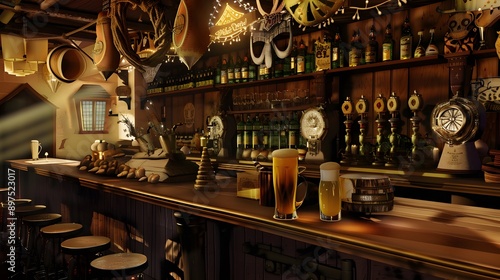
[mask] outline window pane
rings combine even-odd
[[[104,101],[95,101],[95,130],[98,131],[103,131],[104,129],[105,118],[106,108],[106,102]]]
[[[85,131],[92,131],[93,129],[93,102],[91,101],[81,101],[81,105],[82,123],[82,130]]]

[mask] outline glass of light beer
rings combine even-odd
[[[273,178],[275,198],[275,209],[274,218],[280,220],[292,220],[298,218],[296,211],[297,207],[301,204],[296,202],[298,175],[305,170],[305,167],[300,167],[301,171],[299,173],[298,158],[298,151],[295,149],[279,149],[272,152],[273,166]]]

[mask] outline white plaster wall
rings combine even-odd
[[[78,121],[75,106],[72,97],[83,84],[97,84],[103,87],[111,96],[111,108],[113,113],[122,114],[128,114],[134,118],[135,103],[129,111],[126,103],[118,100],[114,90],[118,85],[122,85],[121,81],[115,73],[106,81],[100,75],[90,59],[86,57],[87,64],[87,68],[80,78],[72,83],[61,83],[56,92],[53,92],[45,80],[42,69],[46,65],[40,65],[38,73],[24,77],[18,77],[10,75],[0,70],[0,99],[7,95],[21,84],[27,83],[35,90],[58,108],[56,114],[56,125],[55,129],[56,133],[55,139],[56,155],[49,155],[49,157],[54,157],[79,160],[86,155],[91,153],[90,146],[96,139],[103,139],[110,143],[114,143],[120,139],[120,131],[122,131],[117,122],[120,117],[109,117],[109,134],[79,134]],[[132,95],[134,98],[134,88],[132,84],[136,83],[135,79],[141,79],[142,75],[138,74],[134,79],[129,77],[130,85],[132,89]],[[83,50],[88,54],[92,55],[93,44]],[[0,66],[3,70],[3,59]]]

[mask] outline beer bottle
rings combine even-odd
[[[270,127],[270,123],[269,114],[266,114],[262,125],[262,148],[265,150],[269,149],[269,139]]]
[[[412,56],[412,35],[410,26],[409,19],[407,16],[403,24],[402,31],[402,35],[400,41],[400,58],[401,60],[410,59]]]
[[[297,72],[297,62],[298,48],[297,41],[294,39],[291,53],[289,57],[290,59],[290,75],[295,75]]]
[[[251,149],[252,147],[252,139],[253,123],[250,115],[247,115],[247,119],[244,125],[244,135],[243,142],[245,149]]]
[[[249,59],[248,60],[248,81],[255,81],[257,78],[257,67],[253,60]]]
[[[392,37],[392,28],[391,24],[388,24],[385,31],[385,38],[382,45],[383,50],[382,51],[382,61],[388,61],[393,60],[394,41]]]
[[[280,128],[279,121],[276,112],[270,122],[270,128],[271,130],[270,135],[270,139],[271,149],[274,150],[279,149],[280,139],[279,141],[280,135]]]
[[[217,59],[217,63],[215,71],[214,82],[216,84],[220,84],[221,82],[221,65],[222,63],[220,57]]]
[[[243,59],[243,61],[241,67],[241,82],[248,82],[249,80],[249,66],[248,55],[246,54]]]
[[[237,138],[236,142],[237,146],[236,157],[237,159],[241,159],[242,154],[244,149],[244,145],[243,141],[245,125],[244,119],[242,114],[237,122]]]
[[[234,67],[234,83],[240,83],[241,81],[241,66],[242,62],[240,57],[238,54],[236,57],[236,63]]]
[[[360,41],[359,34],[358,32],[354,31],[351,40],[351,48],[349,52],[349,65],[350,67],[354,67],[360,65],[361,63],[362,49],[360,45]]]
[[[345,51],[342,45],[341,37],[339,31],[337,31],[335,35],[334,42],[333,40],[332,47],[331,56],[332,60],[331,65],[331,69],[340,68],[340,67],[344,67],[344,53]]]
[[[283,112],[280,116],[279,125],[279,147],[280,149],[284,148],[288,148],[288,121],[284,115],[283,116]]]
[[[259,119],[259,117],[256,113],[252,127],[252,145],[254,150],[259,150],[260,148],[260,141],[262,129],[262,124]]]
[[[298,74],[302,74],[305,73],[306,62],[305,59],[306,59],[307,47],[304,42],[303,39],[301,39],[298,47],[297,54],[297,69],[296,73]]]
[[[232,55],[229,55],[228,63],[227,68],[228,69],[227,71],[228,83],[230,84],[234,83],[234,64]]]
[[[300,132],[299,133],[300,128],[300,124],[298,120],[296,112],[293,112],[288,127],[288,142],[289,148],[296,149],[298,148],[298,139]]]
[[[220,83],[223,84],[227,84],[228,82],[228,76],[227,61],[224,57],[222,60],[221,70],[221,74]]]
[[[377,62],[378,47],[378,43],[376,39],[375,31],[375,27],[376,26],[372,25],[369,35],[369,41],[365,49],[365,62],[368,64]]]
[[[435,30],[434,29],[430,29],[430,39],[428,47],[426,49],[425,54],[426,56],[433,55],[438,55],[439,53],[437,46],[435,45],[434,38],[434,34]]]
[[[415,50],[414,57],[417,58],[425,56],[425,49],[422,42],[423,31],[419,31],[418,33],[419,39],[417,46]]]
[[[318,41],[316,41],[315,48],[315,70],[318,71],[331,69],[331,41],[327,36],[326,33],[323,37],[323,41],[321,42],[318,38]]]

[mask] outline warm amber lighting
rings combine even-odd
[[[27,40],[21,37],[5,34],[1,34],[2,48],[2,53],[4,61],[4,71],[11,75],[20,76],[25,76],[37,73],[39,64],[45,63],[48,51],[48,39],[34,40]]]

